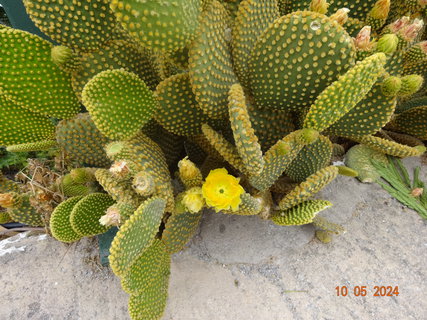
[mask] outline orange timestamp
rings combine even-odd
[[[336,295],[342,297],[348,296],[349,294],[355,296],[365,296],[370,295],[378,297],[387,297],[385,296],[392,297],[399,296],[399,286],[374,286],[372,291],[366,286],[354,286],[351,290],[346,286],[338,286],[334,289],[336,290]]]

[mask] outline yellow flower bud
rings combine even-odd
[[[202,210],[205,204],[204,197],[203,199],[202,189],[199,187],[193,187],[185,192],[182,201],[182,203],[190,213],[196,213]]]

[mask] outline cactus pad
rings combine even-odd
[[[172,52],[182,49],[190,43],[198,26],[198,17],[201,10],[202,0],[181,0],[177,1],[167,0],[162,1],[154,0],[147,0],[143,1],[137,0],[111,0],[111,7],[117,18],[125,29],[135,38],[149,48]]]
[[[35,208],[31,204],[29,195],[23,194],[25,195],[17,194],[16,193],[16,197],[19,197],[19,201],[12,208],[8,208],[7,212],[8,212],[13,221],[19,222],[25,224],[32,226],[44,226],[44,222],[41,214],[37,212]]]
[[[166,247],[166,249],[170,254],[178,252],[182,250],[187,243],[194,235],[197,230],[202,216],[202,212],[197,213],[183,212],[176,212],[169,218],[166,224],[165,229],[162,236],[162,240]]]
[[[27,143],[12,145],[10,145],[5,149],[9,152],[26,152],[37,151],[48,150],[57,146],[57,142],[54,140],[42,140],[44,141],[40,141]]]
[[[123,224],[113,241],[111,246],[109,259],[112,270],[118,276],[123,277],[129,269],[141,255],[153,242],[159,228],[166,204],[165,200],[158,198],[151,198],[140,205],[133,215]]]
[[[18,144],[34,142],[48,138],[53,136],[54,132],[54,127],[51,121],[46,117],[23,108],[17,105],[0,93],[0,106],[1,110],[0,125],[0,145],[4,146]]]
[[[358,63],[346,73],[324,90],[319,96],[311,107],[304,121],[304,127],[322,131],[337,121],[357,105],[370,90],[383,70],[383,67],[386,61],[386,56],[382,53],[377,53],[369,57]]]
[[[324,15],[307,11],[298,11],[282,17],[274,21],[259,37],[253,49],[249,63],[250,86],[256,102],[262,105],[269,106],[280,109],[290,109],[297,110],[313,103],[317,96],[341,74],[347,70],[354,62],[355,51],[352,40],[341,25]]]
[[[78,112],[80,107],[72,89],[69,75],[59,69],[51,60],[51,51],[52,45],[47,41],[35,35],[20,30],[9,28],[0,29],[0,55],[2,58],[0,61],[0,86],[3,94],[10,100],[18,105],[44,115],[51,116],[58,118],[70,118]]]
[[[371,158],[384,164],[388,164],[388,160],[385,154],[384,154],[364,145],[356,145],[349,149],[345,157],[345,161],[346,165],[358,172],[357,179],[364,183],[371,183],[376,181],[380,176],[379,174],[371,162]]]
[[[24,0],[27,12],[36,25],[46,34],[59,43],[66,45],[76,50],[89,51],[97,49],[99,45],[107,41],[112,35],[117,23],[115,17],[110,9],[108,0],[52,0],[48,1],[44,0]]]
[[[52,235],[54,238],[60,241],[69,243],[79,240],[82,236],[76,233],[72,227],[70,220],[71,212],[74,207],[83,197],[80,196],[71,198],[61,203],[56,207],[51,216],[50,221],[50,227]]]
[[[100,133],[90,117],[89,113],[80,114],[73,119],[68,120],[64,120],[58,124],[56,134],[57,141],[59,146],[64,149],[71,158],[79,161],[79,163],[96,167],[104,167],[109,166],[110,162],[106,156],[104,149],[104,146],[111,141]]]
[[[256,175],[262,171],[264,164],[264,160],[262,156],[261,146],[258,142],[258,139],[252,128],[246,104],[244,93],[242,87],[238,84],[236,84],[231,87],[229,97],[229,110],[231,126],[233,133],[237,149],[246,169],[249,174]]]
[[[330,167],[323,168],[318,171],[310,176],[303,182],[290,192],[279,202],[279,206],[281,210],[285,210],[295,206],[306,200],[313,195],[320,191],[324,187],[331,182],[337,177],[338,173],[338,167],[334,166],[328,166]]]
[[[156,120],[166,129],[171,132],[178,135],[189,136],[196,135],[201,133],[201,125],[209,120],[208,116],[204,114],[202,110],[198,108],[196,100],[191,88],[188,73],[181,73],[183,74],[174,75],[163,81],[158,86],[156,92],[159,101],[160,107],[155,116]]]
[[[98,129],[107,137],[112,139],[123,140],[131,137],[137,133],[140,128],[150,120],[157,107],[157,100],[154,99],[153,93],[146,85],[136,74],[121,70],[110,70],[104,71],[98,74],[89,81],[84,88],[82,95],[82,99]]]
[[[104,215],[106,210],[115,202],[109,195],[101,193],[93,193],[86,196],[77,203],[72,210],[71,214],[70,219],[71,224],[74,231],[81,236],[92,236],[106,232],[109,228],[104,226],[99,223],[99,219]]]
[[[311,144],[304,147],[298,154],[291,164],[286,168],[285,173],[288,176],[293,180],[297,182],[301,182],[305,181],[308,177],[328,165],[331,159],[332,154],[333,146],[329,139],[324,136],[320,136],[318,140]]]
[[[402,158],[406,157],[419,156],[423,154],[426,150],[425,146],[420,146],[412,147],[404,145],[391,141],[378,137],[368,135],[368,136],[355,137],[351,139],[368,146],[377,151],[386,154],[393,156]]]
[[[414,136],[422,140],[427,140],[427,106],[421,106],[410,109],[399,114],[394,118],[391,124],[392,128],[398,131],[406,133]]]
[[[200,25],[195,39],[190,48],[189,55],[189,60],[190,80],[192,84],[192,88],[200,107],[206,115],[212,118],[223,118],[228,115],[227,104],[228,92],[232,84],[237,83],[237,79],[232,68],[231,54],[229,48],[226,34],[227,22],[227,13],[222,4],[215,0],[208,4],[207,8],[202,14],[200,18]]]
[[[162,241],[156,239],[142,254],[135,262],[129,270],[121,280],[121,284],[124,291],[130,294],[137,294],[142,292],[150,286],[157,283],[158,279],[168,275],[170,271],[170,265],[171,259],[170,255],[166,250],[166,248]]]
[[[272,215],[271,219],[275,224],[284,226],[297,225],[302,225],[312,223],[317,214],[322,211],[332,206],[331,202],[324,200],[310,200],[303,202],[296,206],[286,210],[282,211],[276,212]]]

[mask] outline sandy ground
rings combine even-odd
[[[217,214],[205,215],[198,233],[186,250],[173,257],[168,305],[163,320],[209,320],[358,319],[426,319],[427,303],[425,296],[427,289],[427,223],[416,214],[393,199],[377,185],[365,185],[352,178],[339,177],[334,183],[323,190],[318,197],[332,201],[336,205],[321,214],[344,226],[348,231],[327,245],[315,239],[312,226],[294,227],[279,227],[261,219]],[[0,243],[0,320],[63,320],[67,319],[98,320],[129,319],[127,312],[127,296],[120,288],[119,282],[108,268],[103,268],[98,262],[96,241],[87,238],[73,245],[65,245],[44,236],[16,236]],[[391,297],[373,297],[374,286],[398,286],[400,295]],[[367,295],[363,297],[353,295],[354,286],[367,286]],[[349,292],[346,297],[336,295],[336,286],[348,286]],[[420,165],[419,159],[405,159],[408,166]],[[426,170],[424,166],[423,179],[427,181]]]

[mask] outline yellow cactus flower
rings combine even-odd
[[[202,187],[202,193],[208,206],[213,207],[216,212],[223,210],[229,210],[236,211],[241,203],[241,199],[240,196],[245,192],[243,188],[239,183],[239,179],[231,175],[230,176],[225,168],[211,170]]]
[[[183,195],[182,203],[186,208],[189,212],[194,213],[201,211],[205,204],[205,202],[202,193],[202,189],[199,187],[193,187],[185,192],[184,197]]]

